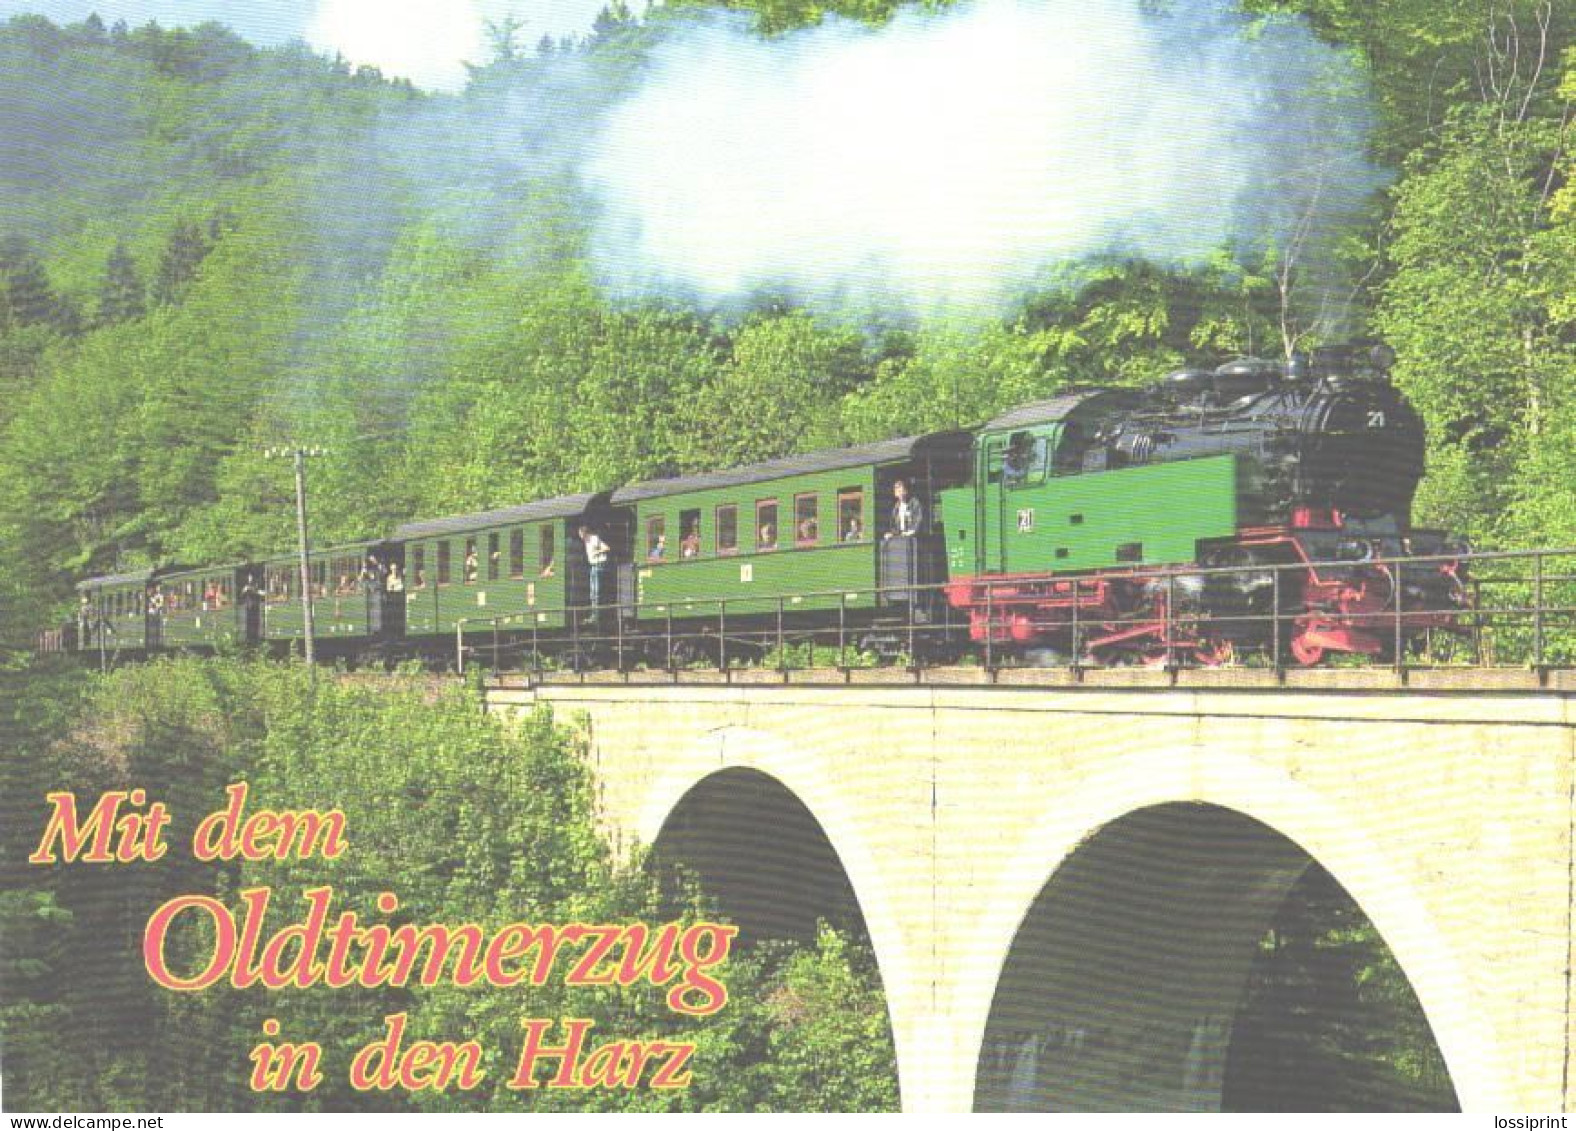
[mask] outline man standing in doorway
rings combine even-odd
[[[919,501],[911,492],[908,483],[903,479],[897,479],[894,484],[894,505],[892,509],[892,525],[885,537],[915,537],[920,533],[923,522],[923,508]]]
[[[603,579],[609,564],[609,546],[588,526],[583,525],[578,528],[578,533],[584,545],[589,567],[589,603],[594,608],[600,607]]]

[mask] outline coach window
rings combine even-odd
[[[645,554],[648,561],[662,561],[666,559],[665,515],[658,515],[647,518],[646,527]]]
[[[701,512],[699,508],[681,510],[679,517],[679,524],[681,532],[680,556],[686,560],[700,557],[702,547]]]
[[[716,551],[720,556],[738,553],[737,520],[737,505],[729,504],[717,507],[715,511],[716,533]]]
[[[865,538],[865,530],[863,522],[863,488],[846,488],[838,491],[838,536],[842,542],[858,542]]]
[[[488,535],[488,545],[487,576],[488,580],[496,580],[500,577],[501,563],[501,537],[499,533],[493,532]]]
[[[778,505],[775,498],[756,502],[756,551],[772,551],[778,547]]]
[[[524,578],[524,528],[516,528],[510,531],[509,552],[509,577],[515,579]]]
[[[795,544],[801,546],[814,545],[819,539],[818,516],[818,497],[812,493],[795,495],[794,513],[795,531]]]
[[[552,577],[554,570],[554,532],[551,524],[546,524],[539,528],[539,577]]]
[[[426,569],[426,546],[416,546],[412,548],[410,563],[410,578],[409,587],[417,591],[425,588],[427,584]]]
[[[451,544],[447,539],[437,543],[435,584],[439,587],[447,586],[450,582],[451,566]]]

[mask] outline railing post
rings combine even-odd
[[[673,626],[671,604],[665,606],[665,630],[667,658],[666,663],[667,669],[671,672],[675,670],[674,655]]]
[[[994,584],[988,577],[985,582],[985,666],[987,671],[994,671],[993,639],[994,633],[993,594]]]
[[[1072,614],[1071,666],[1075,671],[1083,666],[1080,645],[1080,618],[1082,583],[1080,578],[1075,577],[1071,580],[1073,601]]]
[[[460,617],[456,623],[456,666],[458,675],[463,676],[465,672],[464,661],[463,626],[466,618]]]
[[[1272,573],[1272,661],[1273,669],[1278,675],[1283,673],[1284,669],[1282,653],[1281,570],[1280,566],[1272,562],[1270,566]]]
[[[718,665],[720,671],[726,672],[728,668],[726,624],[726,599],[719,600],[719,636]]]
[[[846,592],[839,594],[838,640],[839,658],[839,668],[846,671],[847,667],[846,646]]]
[[[776,628],[777,636],[776,646],[779,656],[779,669],[785,674],[789,668],[785,650],[784,627],[784,597],[780,594],[777,599],[777,624]],[[814,637],[812,633],[811,639],[812,667],[813,665]]]
[[[625,646],[624,641],[623,615],[624,609],[621,603],[615,603],[616,663],[616,670],[621,673],[625,670],[624,659]]]
[[[1402,609],[1404,593],[1402,566],[1398,559],[1391,566],[1395,608],[1394,625],[1394,669],[1399,672],[1404,669],[1404,645]]]
[[[1533,627],[1533,666],[1541,668],[1543,663],[1544,651],[1544,557],[1542,551],[1534,552]]]
[[[533,611],[532,616],[532,666],[538,677],[542,671],[542,658],[540,648],[539,620]]]
[[[566,593],[565,613],[571,628],[571,651],[570,655],[571,669],[575,671],[580,671],[580,644],[578,628],[578,616],[575,608],[567,604],[568,598]]]
[[[907,591],[907,639],[908,667],[912,670],[918,667],[917,656],[914,646],[915,618],[915,608],[917,601],[917,595],[915,590],[911,589]]]
[[[499,627],[497,619],[495,617],[492,622],[492,666],[495,677],[500,669],[500,660]]]
[[[1175,577],[1174,573],[1168,571],[1166,575],[1166,602],[1163,629],[1165,637],[1165,657],[1167,670],[1172,669],[1176,666],[1174,650],[1174,619]]]

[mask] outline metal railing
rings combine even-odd
[[[454,663],[461,672],[478,661],[495,671],[571,671],[790,670],[971,665],[992,669],[1026,666],[1098,667],[1136,665],[1173,669],[1192,666],[1294,667],[1307,665],[1417,667],[1567,667],[1576,665],[1576,548],[1319,561],[1290,561],[1207,567],[1173,566],[1079,574],[982,576],[942,583],[791,593],[522,609],[459,619],[454,628]]]

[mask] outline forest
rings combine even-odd
[[[185,29],[15,17],[0,26],[0,506],[0,731],[5,739],[0,1031],[13,1107],[219,1109],[247,1104],[238,1069],[269,1005],[286,1028],[349,1048],[364,1019],[407,1008],[423,1036],[513,1033],[519,1004],[498,995],[369,993],[349,1008],[331,996],[157,995],[135,956],[142,919],[171,890],[233,894],[258,878],[243,867],[134,871],[130,881],[24,867],[44,790],[142,784],[201,812],[242,774],[276,806],[342,796],[369,835],[352,867],[301,866],[286,878],[370,901],[382,873],[406,875],[407,909],[425,919],[704,914],[704,894],[666,890],[613,860],[597,837],[575,736],[544,718],[509,733],[483,718],[468,690],[411,684],[381,692],[238,658],[165,661],[97,676],[31,660],[33,633],[68,616],[77,579],[141,566],[243,559],[294,544],[292,478],[269,446],[309,443],[314,542],[369,537],[401,522],[972,422],[1072,384],[1142,384],[1178,367],[1370,337],[1397,350],[1394,379],[1425,417],[1431,446],[1415,518],[1493,549],[1576,544],[1576,9],[1544,0],[1240,0],[1232,32],[1248,43],[1311,42],[1363,111],[1343,209],[1324,215],[1290,140],[1261,179],[1285,223],[1258,225],[1173,257],[1122,244],[1026,252],[1033,266],[983,308],[924,307],[849,286],[818,289],[795,277],[756,279],[728,294],[609,277],[596,169],[563,117],[623,114],[704,14],[675,0],[637,14],[615,2],[583,39],[530,41],[518,20],[495,24],[462,92],[437,95],[296,44],[258,49],[216,23]],[[1317,875],[1295,913],[1267,944],[1237,1059],[1303,1075],[1306,1094],[1243,1084],[1236,1101],[1258,1107],[1341,1096],[1355,1106],[1448,1106],[1454,1099],[1408,988],[1355,906]],[[897,1091],[880,981],[862,941],[829,929],[813,943],[745,955],[729,974],[735,1005],[702,1028],[696,1088],[673,1096],[638,1091],[593,1102],[702,1108],[893,1108]],[[949,8],[874,0],[739,0],[726,24],[768,48],[819,29],[910,27]],[[665,1035],[681,1024],[638,993],[540,1003],[604,1021],[608,1031]],[[387,1104],[338,1088],[279,1104]],[[408,874],[411,845],[452,845],[455,855]],[[436,1106],[521,1102],[491,1093],[419,1099]],[[1230,156],[1204,145],[1179,157],[1202,171]],[[1145,18],[1166,19],[1169,0],[1145,0]]]

